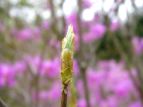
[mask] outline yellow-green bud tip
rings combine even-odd
[[[63,49],[67,48],[68,49],[72,51],[73,51],[74,39],[75,36],[73,31],[73,27],[74,26],[70,25],[68,26],[68,30],[65,38],[63,39],[62,48]]]

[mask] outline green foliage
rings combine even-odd
[[[136,34],[139,36],[143,37],[143,16],[141,16],[137,19],[136,30]]]

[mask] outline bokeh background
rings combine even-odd
[[[0,0],[0,99],[4,101],[9,107],[60,107],[62,85],[60,79],[60,64],[61,42],[66,33],[68,24],[72,24],[74,29],[75,35],[74,73],[74,84],[76,88],[76,93],[72,93],[69,90],[68,107],[72,107],[71,94],[77,99],[77,107],[143,107],[143,39],[143,0]]]

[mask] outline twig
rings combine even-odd
[[[62,93],[61,103],[61,107],[67,107],[67,98],[68,88],[68,84],[64,84],[63,86]]]
[[[0,107],[8,107],[4,101],[0,98]]]
[[[56,36],[57,34],[57,36],[61,41],[61,38],[62,34],[60,32],[58,28],[58,22],[56,14],[56,10],[54,9],[56,9],[54,5],[54,1],[52,0],[48,0],[49,4],[50,4],[51,16],[51,26],[52,34],[53,32]]]
[[[63,29],[61,34],[64,35],[65,31],[64,33],[66,26],[66,21],[63,8],[63,3],[64,5],[65,0],[61,0],[60,7],[62,11],[62,15],[63,13],[62,18],[62,25]]]
[[[78,54],[80,55],[78,59],[79,70],[80,70],[82,80],[84,85],[82,86],[84,86],[84,90],[86,101],[87,107],[90,107],[90,99],[89,92],[87,84],[86,72],[86,68],[83,63],[83,60],[81,59],[84,59],[83,54],[83,42],[82,33],[82,29],[81,25],[82,27],[81,23],[82,25],[81,21],[80,16],[81,18],[82,8],[82,0],[78,0],[78,9],[77,22],[79,37],[79,49]]]

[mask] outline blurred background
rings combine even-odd
[[[62,85],[60,79],[60,65],[61,43],[62,40],[66,34],[68,24],[72,24],[74,29],[75,35],[74,73],[74,84],[76,88],[76,93],[72,93],[69,90],[68,107],[72,107],[72,94],[77,100],[77,107],[143,107],[143,62],[143,0],[0,0],[0,99],[4,101],[9,107],[60,107]]]

